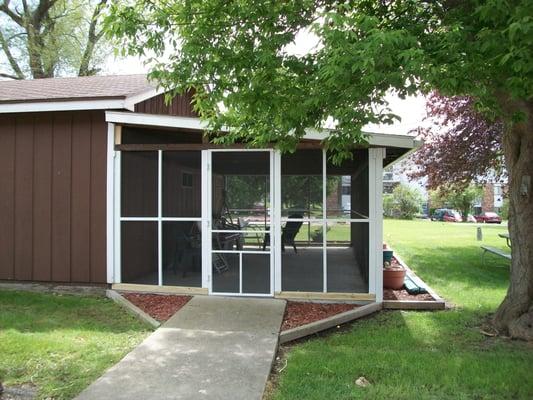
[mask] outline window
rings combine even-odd
[[[383,180],[386,181],[392,181],[394,178],[393,172],[385,172],[383,175]]]

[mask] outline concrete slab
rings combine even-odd
[[[78,400],[125,399],[151,399],[260,400],[276,353],[279,333],[286,301],[271,299],[237,298],[206,296],[196,296],[140,345],[78,396]]]

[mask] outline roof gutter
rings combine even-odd
[[[125,110],[134,111],[136,104],[163,93],[163,90],[154,88],[143,92],[125,97],[101,99],[67,100],[28,101],[22,101],[10,103],[0,103],[0,114],[11,113],[46,112],[72,111],[89,110]]]
[[[8,103],[0,104],[0,114],[11,113],[47,112],[68,111],[93,110],[122,109],[126,108],[126,99],[106,99],[104,100],[86,100],[64,101],[46,101],[36,102]]]

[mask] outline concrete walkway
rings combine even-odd
[[[286,303],[282,300],[268,299],[236,298],[209,296],[196,296],[148,338],[78,396],[78,400],[129,399],[181,399],[260,400],[276,353],[279,331]]]

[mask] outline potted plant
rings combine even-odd
[[[402,289],[406,273],[405,269],[399,264],[386,261],[384,262],[383,275],[383,284],[384,288],[396,290]]]

